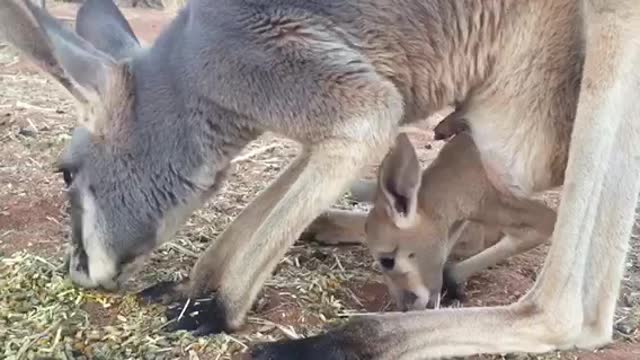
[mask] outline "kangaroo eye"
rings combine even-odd
[[[412,259],[415,258],[415,253],[410,253],[408,256],[408,258]]]
[[[64,182],[66,187],[72,186],[71,185],[73,181],[73,177],[72,172],[66,169],[64,169],[60,172],[62,172]]]
[[[383,269],[389,271],[393,269],[395,265],[395,260],[394,258],[386,257],[382,257],[378,259]]]

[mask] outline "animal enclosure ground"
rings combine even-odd
[[[252,143],[236,160],[233,173],[223,190],[193,215],[173,240],[155,252],[142,273],[129,283],[124,292],[112,294],[76,289],[64,276],[60,268],[63,249],[69,235],[65,199],[59,174],[53,173],[53,164],[66,142],[75,123],[75,108],[63,90],[22,60],[10,46],[0,44],[0,358],[123,359],[230,359],[253,343],[287,337],[305,336],[319,332],[330,323],[337,323],[356,313],[384,311],[392,308],[380,275],[367,251],[361,246],[326,247],[301,240],[289,251],[259,297],[244,329],[234,334],[195,338],[184,332],[170,333],[163,331],[162,307],[142,305],[130,294],[159,280],[177,279],[185,276],[199,254],[213,241],[248,202],[276,176],[296,154],[297,144],[269,133]],[[616,316],[615,343],[597,352],[579,352],[509,357],[528,359],[640,359],[640,242],[635,236]],[[546,245],[527,254],[515,257],[471,279],[466,287],[468,299],[464,306],[507,304],[517,299],[532,285],[544,259]],[[146,42],[151,42],[172,14],[150,10],[124,9],[136,32]],[[435,157],[442,143],[433,141],[428,133],[411,135],[424,166]],[[68,21],[75,16],[75,5],[51,3],[55,15]],[[543,196],[548,203],[557,205],[558,193],[550,192]],[[358,206],[345,197],[335,206],[346,207]],[[368,176],[374,173],[376,165],[372,163]],[[427,120],[425,128],[435,123]],[[476,359],[501,358],[484,356]]]

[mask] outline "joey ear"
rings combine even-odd
[[[378,187],[388,215],[398,228],[407,228],[415,224],[418,198],[418,192],[421,181],[421,168],[415,150],[406,134],[400,134],[397,138],[394,146],[384,159],[380,167],[378,175]]]
[[[140,48],[140,44],[128,22],[116,5],[112,0],[86,0],[78,11],[76,21],[76,32],[83,38],[89,42],[99,50],[112,56],[114,59],[119,60],[131,56],[134,52]]]
[[[43,70],[51,75],[77,99],[85,104],[89,97],[98,96],[105,89],[111,69],[116,65],[113,59],[96,49],[90,44],[71,31],[67,29],[42,9],[35,5],[29,0],[1,0],[0,5],[0,38],[5,39],[33,61]]]

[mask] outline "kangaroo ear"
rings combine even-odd
[[[0,38],[5,39],[28,57],[42,69],[51,75],[75,97],[81,102],[86,103],[90,97],[97,96],[104,92],[111,72],[116,65],[113,59],[99,51],[72,31],[67,29],[43,10],[36,6],[29,0],[0,0]]]
[[[416,213],[419,187],[421,182],[421,168],[415,150],[406,134],[401,134],[397,137],[395,145],[383,161],[380,167],[378,177],[378,183],[379,193],[382,197],[387,214],[398,228],[407,228],[413,226],[416,221]]]
[[[121,12],[112,0],[86,0],[78,11],[76,22],[76,32],[100,51],[108,54],[117,60],[129,57],[141,47],[129,24]]]

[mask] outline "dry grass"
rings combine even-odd
[[[247,327],[235,334],[195,338],[184,332],[169,333],[162,330],[166,324],[161,307],[141,305],[131,293],[160,280],[177,280],[186,275],[196,258],[265,185],[272,180],[296,154],[298,146],[293,142],[268,134],[251,144],[234,163],[235,171],[222,191],[193,215],[172,242],[155,251],[145,270],[130,282],[123,293],[111,294],[82,290],[71,286],[61,270],[61,251],[67,235],[68,221],[58,175],[52,173],[52,165],[67,140],[74,123],[74,108],[64,93],[50,81],[21,64],[14,51],[0,44],[0,227],[0,358],[13,359],[53,358],[58,359],[94,358],[99,359],[227,359],[256,342],[288,337],[293,338],[317,333],[330,324],[339,323],[353,313],[389,310],[390,303],[379,274],[366,250],[358,245],[335,248],[300,242],[289,251],[268,283],[249,317]],[[470,304],[498,304],[512,301],[533,282],[545,253],[543,248],[524,256],[520,256],[481,275],[469,283]],[[638,325],[640,321],[639,246],[636,238],[616,319],[616,337],[619,342],[638,342]],[[436,155],[438,147],[428,148],[429,140],[415,136],[422,162],[426,163]],[[514,356],[510,358],[573,359],[575,354],[549,354],[541,356]],[[345,196],[337,206],[357,207]]]

